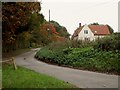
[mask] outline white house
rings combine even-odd
[[[77,28],[72,36],[72,39],[75,40],[79,40],[92,41],[99,38],[105,37],[105,36],[110,34],[110,33],[109,29],[107,25],[83,25],[82,27],[80,22],[79,28]]]

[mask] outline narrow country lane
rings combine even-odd
[[[110,75],[99,73],[87,71],[73,69],[69,68],[61,67],[57,66],[44,63],[39,61],[34,58],[35,53],[39,50],[39,48],[37,49],[33,49],[29,52],[25,53],[15,57],[17,65],[22,66],[35,71],[37,72],[46,74],[52,76],[70,83],[77,86],[77,87],[84,88],[118,88],[118,76],[116,75]]]

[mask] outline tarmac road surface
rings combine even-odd
[[[39,73],[47,74],[47,75],[55,77],[66,82],[68,82],[78,87],[83,88],[118,88],[118,76],[116,75],[111,75],[100,73],[93,72],[89,71],[79,70],[70,68],[55,66],[57,65],[52,65],[39,61],[34,58],[35,53],[40,49],[38,47],[37,49],[33,49],[29,52],[25,53],[15,57],[16,61],[16,64],[20,66],[22,66],[35,71]]]

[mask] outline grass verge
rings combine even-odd
[[[40,74],[36,72],[32,71],[22,67],[18,67],[17,71],[16,69],[15,71],[11,65],[6,65],[6,63],[3,67],[3,72],[2,74],[3,78],[2,82],[3,88],[74,88],[76,87],[68,83],[66,83],[63,81],[57,79],[53,77],[48,76],[43,74]]]

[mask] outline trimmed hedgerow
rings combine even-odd
[[[96,49],[91,48],[93,47],[77,48],[61,48],[53,49],[55,48],[50,49],[50,47],[45,47],[41,49],[41,50],[36,53],[35,57],[45,62],[53,63],[59,65],[65,65],[70,67],[72,66],[73,68],[84,69],[95,71],[103,72],[114,73],[116,74],[120,69],[118,64],[119,64],[120,60],[118,57],[120,55],[118,50],[112,51],[100,51]]]

